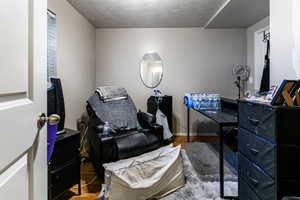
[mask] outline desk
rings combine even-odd
[[[238,123],[237,110],[231,108],[227,108],[221,107],[224,109],[216,111],[200,110],[196,110],[192,108],[187,107],[187,123],[188,143],[190,140],[190,125],[189,127],[190,121],[190,109],[192,109],[207,117],[217,123],[219,127],[219,142],[220,146],[219,151],[219,163],[220,183],[220,197],[224,199],[238,199],[238,197],[226,196],[224,194],[224,148],[223,150],[224,142],[224,132],[223,128],[226,127],[237,127]]]

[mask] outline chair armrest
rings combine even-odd
[[[164,131],[163,126],[162,126],[158,124],[154,123],[155,124],[151,124],[150,131],[151,133],[157,135],[155,136],[159,137],[160,141],[163,141],[164,137],[163,138]]]
[[[155,123],[156,121],[156,117],[150,113],[142,112],[141,111],[137,113],[138,120],[143,129],[147,129],[151,130],[149,132],[153,134],[154,134],[159,137],[160,141],[163,141],[163,126],[160,125]]]
[[[153,115],[149,113],[143,112],[142,113],[141,111],[137,113],[137,117],[140,124],[143,129],[150,129],[153,123],[154,124],[156,121],[156,117]]]
[[[114,137],[110,135],[105,136],[101,135],[103,136],[100,136],[100,139],[102,143],[111,143],[111,144],[115,142]]]
[[[117,144],[113,136],[108,135],[106,136],[101,136],[100,138],[102,145],[102,153],[101,151],[102,157],[102,161],[103,163],[110,162],[118,160],[118,149]]]
[[[118,148],[115,139],[111,133],[110,133],[107,135],[102,134],[103,132],[103,125],[97,125],[99,126],[94,126],[94,130],[97,135],[99,147],[101,149],[99,149],[101,157],[101,162],[105,163],[108,162],[116,161],[118,157]]]

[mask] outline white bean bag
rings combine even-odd
[[[180,147],[165,146],[154,151],[132,158],[108,164],[104,164],[105,172],[105,182],[107,186],[105,196],[105,200],[144,200],[154,198],[160,198],[185,185],[185,180],[183,172],[182,158],[180,152]]]

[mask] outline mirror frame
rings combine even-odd
[[[141,80],[144,86],[148,88],[153,89],[159,86],[162,81],[164,73],[164,63],[162,59],[158,53],[156,52],[151,52],[149,53],[145,53],[142,58],[140,62],[139,63],[139,71],[141,72],[139,72]],[[141,66],[143,61],[144,61],[143,57],[144,58],[146,54],[157,54],[159,57],[162,63],[161,68],[162,66],[162,71],[159,82],[152,87],[149,86],[144,82],[141,71],[142,67]]]

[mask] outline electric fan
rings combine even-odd
[[[241,98],[241,94],[242,86],[243,88],[245,82],[249,79],[250,73],[250,68],[249,70],[248,66],[240,65],[234,65],[234,67],[232,69],[233,76],[236,78],[236,81],[234,82],[238,89],[238,97]]]

